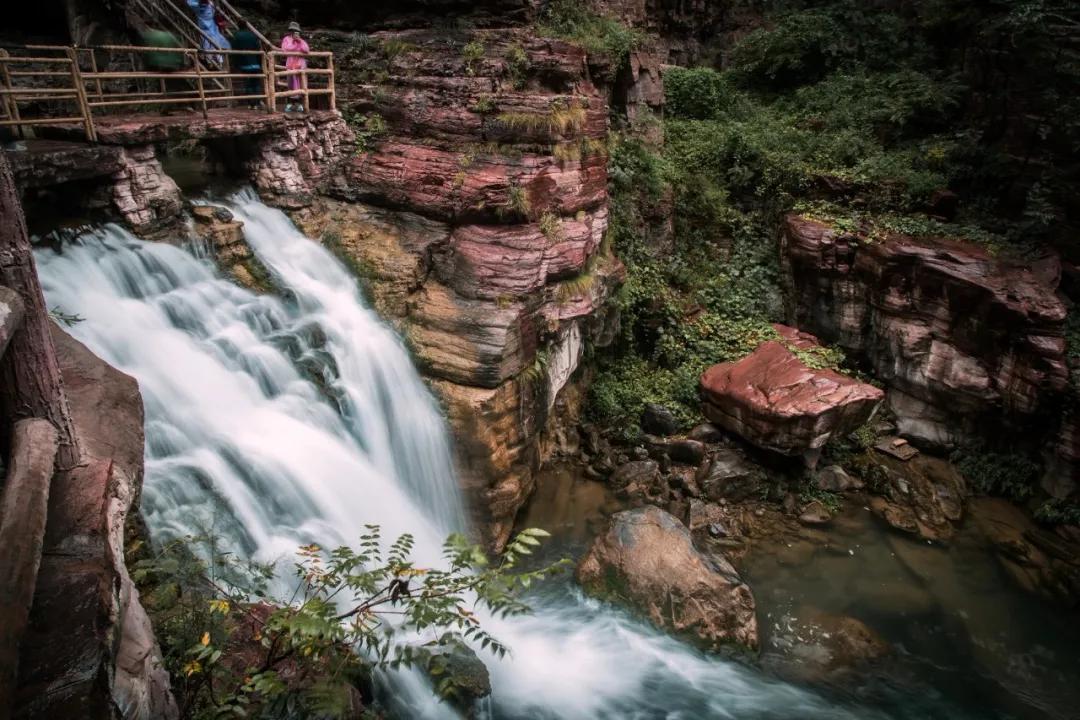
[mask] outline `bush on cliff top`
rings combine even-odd
[[[547,6],[540,19],[537,28],[538,34],[565,39],[582,47],[591,55],[609,64],[612,79],[617,71],[628,63],[630,54],[643,40],[642,34],[613,17],[598,14],[589,8],[588,4],[574,0],[552,0]]]

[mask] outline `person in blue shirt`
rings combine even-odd
[[[211,50],[218,49],[230,49],[229,41],[225,38],[217,24],[215,8],[211,0],[187,0],[187,4],[195,14],[197,23],[201,31],[203,49]],[[211,55],[210,62],[220,66],[223,60],[221,55]]]

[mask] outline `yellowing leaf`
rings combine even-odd
[[[184,666],[183,669],[184,674],[189,677],[194,674],[201,672],[201,664],[197,661],[191,661]]]
[[[204,632],[200,641],[203,646],[208,646],[210,642],[210,632]]]

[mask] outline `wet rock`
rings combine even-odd
[[[733,450],[721,449],[714,452],[706,462],[700,466],[696,478],[703,495],[714,502],[725,500],[736,502],[760,495],[762,484],[766,479],[763,470]]]
[[[893,527],[904,532],[915,534],[924,539],[942,541],[952,539],[963,514],[963,504],[968,491],[964,480],[949,462],[926,455],[920,455],[905,462],[882,454],[876,456],[885,478],[882,497],[875,496],[870,503],[870,509]]]
[[[738,362],[721,363],[708,369],[700,378],[704,412],[711,421],[761,448],[787,455],[803,455],[810,466],[814,465],[821,447],[835,434],[846,435],[868,420],[884,396],[881,390],[830,370],[815,370],[803,363],[793,350],[805,351],[819,346],[815,337],[788,327],[775,325],[783,340],[763,343],[752,353]]]
[[[724,439],[723,433],[714,425],[710,423],[703,423],[693,427],[687,434],[687,438],[708,444],[722,442]]]
[[[813,477],[813,484],[819,490],[830,492],[844,492],[861,488],[862,483],[848,474],[843,468],[837,465],[831,465],[817,470]]]
[[[819,683],[837,681],[887,656],[891,648],[880,636],[864,623],[852,617],[828,614],[811,609],[802,609],[793,617],[783,617],[768,638],[763,649],[763,664],[787,679],[798,682]]]
[[[143,408],[137,381],[101,361],[83,345],[54,325],[53,336],[72,418],[80,443],[80,465],[56,472],[51,487],[45,541],[28,631],[24,638],[20,662],[17,716],[49,718],[88,717],[91,708],[125,708],[125,717],[141,720],[177,718],[178,713],[150,622],[124,564],[124,525],[140,494],[143,475]]]
[[[975,498],[970,503],[972,521],[982,535],[994,548],[1001,566],[1016,585],[1025,591],[1074,606],[1080,593],[1080,544],[1060,535],[1048,532],[1037,526],[1025,512],[1011,503],[998,498]]]
[[[645,440],[649,455],[655,458],[664,455],[676,462],[689,465],[697,466],[704,460],[706,449],[705,445],[699,441],[686,438],[660,438],[653,436],[646,436]]]
[[[672,435],[678,432],[679,426],[674,414],[671,410],[661,405],[653,403],[647,403],[642,411],[640,419],[640,426],[645,433],[662,437]]]
[[[801,508],[798,518],[799,522],[805,525],[822,525],[827,523],[831,520],[832,514],[820,501],[814,500]]]
[[[758,639],[753,594],[727,561],[718,556],[706,557],[693,547],[688,529],[673,516],[657,508],[649,506],[614,514],[606,533],[596,538],[577,567],[577,580],[587,592],[607,600],[626,604],[638,610],[658,626],[694,640],[714,652],[730,645],[756,649]]]
[[[660,479],[660,471],[659,464],[652,460],[636,460],[624,464],[618,467],[609,479],[609,484],[616,489],[623,489],[630,485],[634,485],[642,487],[650,487]]]

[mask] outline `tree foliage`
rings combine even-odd
[[[530,612],[520,596],[534,583],[565,568],[565,560],[533,569],[522,568],[523,562],[549,533],[538,529],[520,531],[494,561],[460,535],[451,535],[444,544],[440,566],[418,566],[411,558],[415,539],[405,533],[386,546],[378,526],[369,525],[356,546],[327,550],[313,544],[299,548],[293,566],[294,582],[288,594],[272,592],[276,575],[273,567],[245,562],[222,550],[213,535],[184,537],[133,565],[133,579],[144,587],[144,600],[154,622],[185,718],[270,717],[340,717],[348,709],[356,686],[364,683],[374,670],[418,667],[429,672],[441,697],[453,698],[458,691],[454,675],[445,673],[446,657],[468,646],[502,657],[510,650],[482,627],[481,612],[508,617]]]

